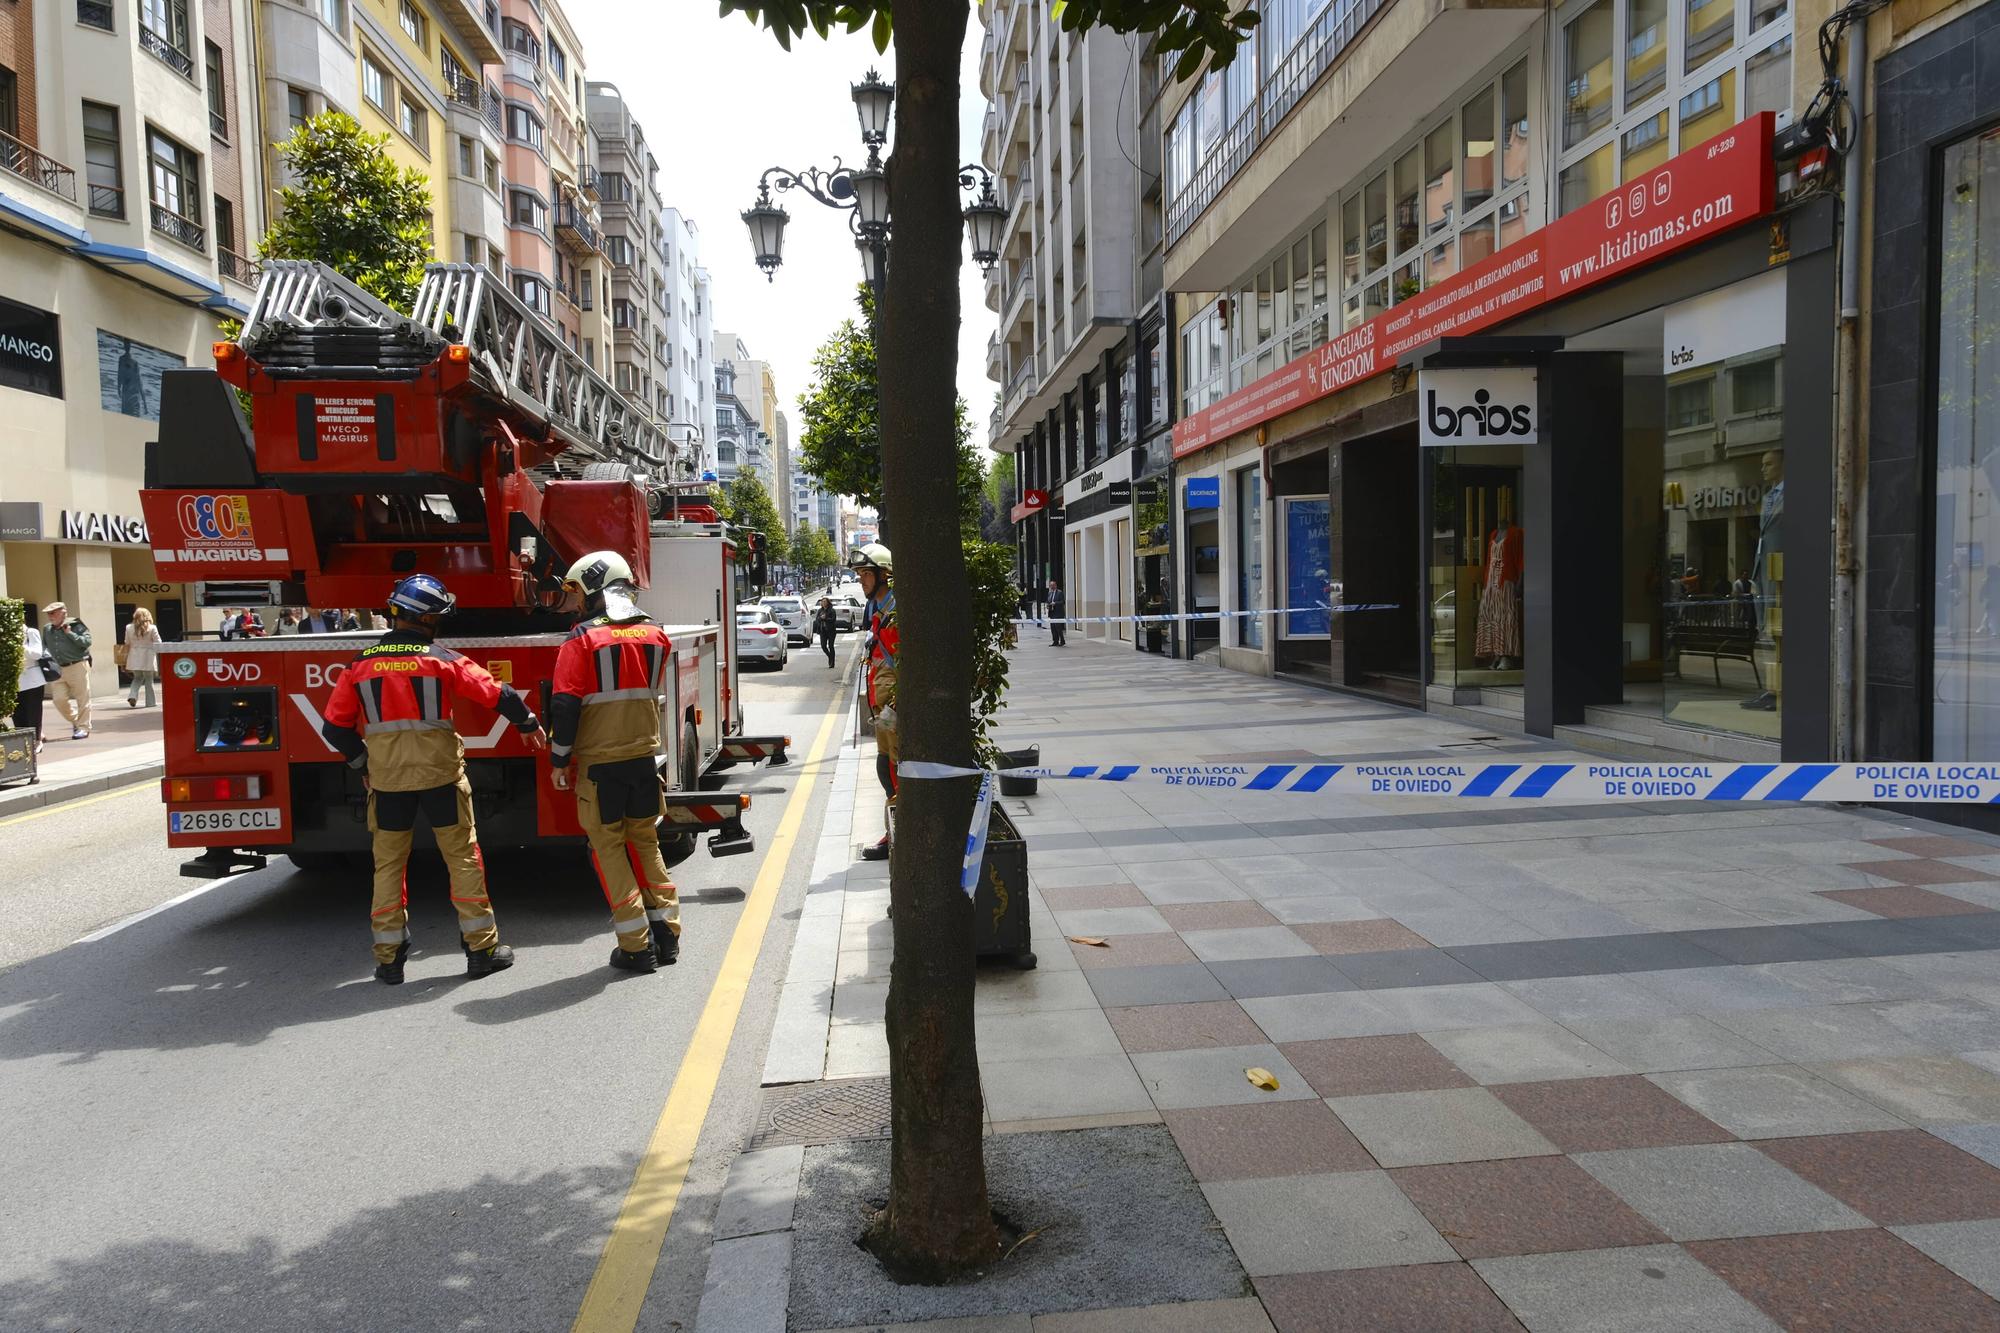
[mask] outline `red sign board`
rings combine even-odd
[[[1442,337],[1467,334],[1513,318],[1760,217],[1774,206],[1775,179],[1770,157],[1773,115],[1761,112],[1718,137],[1679,156],[1309,352],[1173,426],[1173,454],[1177,458],[1390,369],[1401,357]]]
[[[1049,492],[1043,489],[1029,489],[1024,492],[1022,500],[1011,509],[1011,521],[1018,522],[1047,508],[1049,501]]]

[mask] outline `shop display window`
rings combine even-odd
[[[2000,134],[1991,131],[1945,148],[1935,208],[1938,221],[1936,440],[1931,588],[1933,605],[1931,758],[1937,760],[1990,760],[2000,753],[2000,514],[1994,503],[2000,475],[2000,352],[1994,344],[2000,313]]]
[[[1524,670],[1522,586],[1526,555],[1520,504],[1524,461],[1521,446],[1425,449],[1433,464],[1426,607],[1433,684],[1467,688],[1520,686]]]
[[[1245,612],[1265,610],[1263,516],[1262,487],[1258,468],[1253,466],[1236,471],[1232,478],[1232,490],[1235,503],[1235,601],[1231,609]],[[1242,647],[1260,649],[1264,646],[1265,634],[1262,615],[1236,616],[1235,642]]]

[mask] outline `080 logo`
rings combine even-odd
[[[248,497],[244,495],[192,495],[181,498],[179,516],[182,530],[190,540],[210,543],[255,544]]]

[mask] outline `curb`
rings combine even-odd
[[[164,774],[164,759],[129,766],[93,776],[42,783],[16,791],[0,792],[0,818],[28,811],[62,804],[87,796],[161,778]]]

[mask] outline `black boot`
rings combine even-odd
[[[890,843],[886,834],[879,842],[862,850],[861,859],[869,861],[879,861],[888,859],[890,852]]]
[[[389,985],[401,985],[404,981],[404,966],[410,943],[406,939],[398,945],[393,961],[377,964],[374,971],[374,979]]]
[[[655,973],[659,964],[652,948],[636,952],[629,952],[615,946],[609,958],[610,965],[616,969],[640,973]]]
[[[514,954],[511,948],[503,944],[497,944],[481,951],[467,948],[467,977],[479,978],[512,966],[514,962]]]
[[[678,962],[680,947],[680,937],[678,933],[664,928],[656,928],[653,933],[653,946],[656,959],[660,966],[672,966]]]

